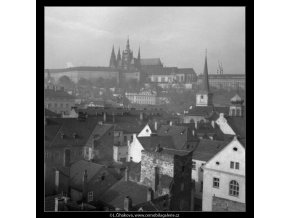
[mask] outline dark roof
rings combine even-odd
[[[147,58],[145,59],[141,59],[140,61],[142,66],[143,65],[151,65],[149,66],[154,65],[162,65],[160,58]]]
[[[221,113],[228,114],[229,108],[230,107],[222,106],[193,106],[192,109],[189,109],[188,114],[185,115],[205,116],[209,116],[215,111],[219,113]]]
[[[52,111],[45,108],[45,117],[57,117],[58,115],[58,114]]]
[[[141,123],[140,125],[138,122],[134,123],[130,123],[129,122],[125,123],[119,123],[115,124],[115,131],[123,131],[125,133],[138,133],[143,129],[144,125]]]
[[[93,118],[83,120],[79,120],[76,118],[50,118],[52,119],[47,119],[48,123],[45,127],[45,145],[49,147],[60,146],[68,146],[66,145],[75,146],[85,146],[89,138],[95,129],[95,134],[101,137],[113,126],[109,124],[98,125],[98,120]],[[76,134],[76,138],[74,138],[73,134]]]
[[[196,74],[193,68],[178,68],[178,73],[189,74],[195,74],[196,76]]]
[[[235,116],[227,116],[226,118],[227,122],[233,130],[238,136],[242,138],[246,138],[246,120],[245,116],[241,117]]]
[[[102,169],[106,169],[104,165],[96,164],[96,163],[84,160],[80,160],[72,164],[70,168],[70,184],[72,188],[75,188],[79,190],[82,190],[82,181],[85,170],[87,170],[87,176],[88,174],[87,180],[88,182],[98,174]]]
[[[245,74],[208,74],[210,80],[211,79],[225,79],[240,78],[245,78]],[[199,74],[198,77],[201,78],[203,77],[203,74]]]
[[[169,207],[169,195],[165,195],[156,198],[151,201],[149,201],[139,204],[135,205],[132,209],[132,211],[138,211],[141,207],[142,209],[142,211],[167,211]]]
[[[58,69],[45,69],[45,72],[54,73],[66,72],[75,71],[104,71],[113,72],[117,72],[119,71],[115,69],[110,67],[104,67],[98,66],[100,67],[90,66],[81,66],[77,67],[74,67]]]
[[[189,134],[193,134],[189,131],[188,132],[188,127],[184,126],[180,126],[172,125],[173,126],[167,125],[163,125],[157,130],[157,134],[160,136],[171,136],[173,140],[174,144],[174,148],[178,149],[182,149],[187,141],[188,141],[188,138]]]
[[[229,143],[229,141],[219,141],[213,140],[201,139],[196,149],[194,150],[193,155],[193,159],[203,161],[208,161]]]
[[[44,92],[44,96],[45,100],[47,98],[51,98],[56,99],[54,98],[61,99],[68,99],[72,100],[76,98],[74,96],[69,94],[63,90],[47,89],[45,89]]]
[[[137,137],[139,141],[143,147],[146,151],[153,151],[156,149],[157,145],[160,145],[161,148],[167,147],[168,148],[175,148],[173,140],[171,136],[159,136],[155,135],[157,136],[143,137]]]
[[[130,181],[124,181],[124,177],[123,179],[116,183],[99,198],[105,203],[114,207],[114,208],[118,208],[123,209],[124,207],[124,201],[125,197],[129,196],[132,200],[132,205],[143,203],[147,201],[147,187],[143,185]]]

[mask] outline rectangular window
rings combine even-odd
[[[192,169],[195,170],[196,170],[196,162],[194,160],[192,164]]]
[[[234,169],[234,162],[232,160],[230,163],[230,168],[233,169]]]
[[[215,178],[214,176],[213,181],[213,187],[215,188],[219,188],[219,178]]]
[[[89,192],[88,193],[88,202],[94,201],[93,200],[93,191]]]
[[[235,169],[239,169],[239,163],[237,161],[236,164]]]

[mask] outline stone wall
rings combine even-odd
[[[241,203],[239,202],[233,201],[226,199],[213,196],[212,207],[212,211],[215,212],[226,212],[224,211],[233,212],[245,212],[245,203]]]

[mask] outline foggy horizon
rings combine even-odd
[[[134,57],[137,57],[139,45],[140,47],[141,58],[160,58],[165,67],[193,68],[197,74],[201,74],[203,70],[206,48],[209,73],[216,74],[219,60],[223,64],[224,74],[245,74],[245,7],[239,7],[126,7],[45,7],[45,69],[52,69],[82,66],[109,66],[109,62],[113,44],[117,55],[119,47],[121,52],[125,47],[128,36],[130,40],[130,47],[133,51]]]

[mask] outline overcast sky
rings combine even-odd
[[[207,47],[209,73],[216,73],[219,59],[222,63],[225,73],[245,73],[245,9],[241,7],[46,7],[45,12],[45,68],[63,68],[69,66],[108,66],[113,43],[115,47],[115,53],[120,46],[121,51],[125,48],[127,37],[130,37],[130,45],[136,58],[140,44],[141,50],[141,58],[160,58],[165,66],[190,67],[194,69],[198,75],[203,72],[205,51]]]

